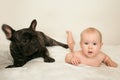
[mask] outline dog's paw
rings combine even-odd
[[[14,65],[10,65],[6,67],[4,68],[11,68],[16,67]]]
[[[55,59],[48,57],[44,59],[44,62],[55,62]]]
[[[68,45],[64,45],[63,47],[67,49],[68,47]]]

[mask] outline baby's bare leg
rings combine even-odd
[[[72,32],[68,31],[66,31],[67,35],[67,41],[69,48],[71,52],[74,52],[74,48],[75,42],[72,35]]]

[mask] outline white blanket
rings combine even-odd
[[[116,67],[118,68],[108,67],[103,64],[99,67],[93,67],[82,64],[81,64],[78,66],[76,66],[65,63],[64,59],[67,52],[68,54],[69,50],[58,46],[54,46],[56,47],[50,47],[48,48],[51,55],[56,61],[57,62],[51,63],[45,63],[42,58],[37,58],[30,61],[22,67],[16,68],[3,68],[6,66],[12,64],[12,57],[10,55],[8,48],[4,49],[6,47],[1,48],[0,51],[0,80],[120,80],[120,66]],[[104,52],[112,58],[112,60],[113,60],[119,64],[117,65],[120,65],[120,46],[114,45],[116,46],[107,45],[105,46],[103,46],[102,51]]]

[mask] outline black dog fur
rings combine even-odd
[[[24,65],[24,64],[30,60],[38,57],[42,57],[44,58],[44,62],[53,62],[56,60],[54,59],[49,56],[49,52],[47,48],[45,47],[50,46],[61,46],[65,48],[68,48],[68,45],[57,41],[44,34],[43,32],[37,31],[35,30],[37,23],[38,22],[34,19],[31,23],[30,27],[28,28],[21,29],[16,31],[17,30],[11,29],[13,28],[8,25],[4,24],[2,25],[2,29],[5,34],[7,38],[7,39],[11,41],[10,45],[10,49],[11,55],[13,58],[13,65],[6,66],[8,67],[6,68],[16,67],[20,67]]]

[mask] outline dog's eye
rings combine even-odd
[[[28,43],[30,41],[27,39],[23,39],[22,42],[24,43]]]

